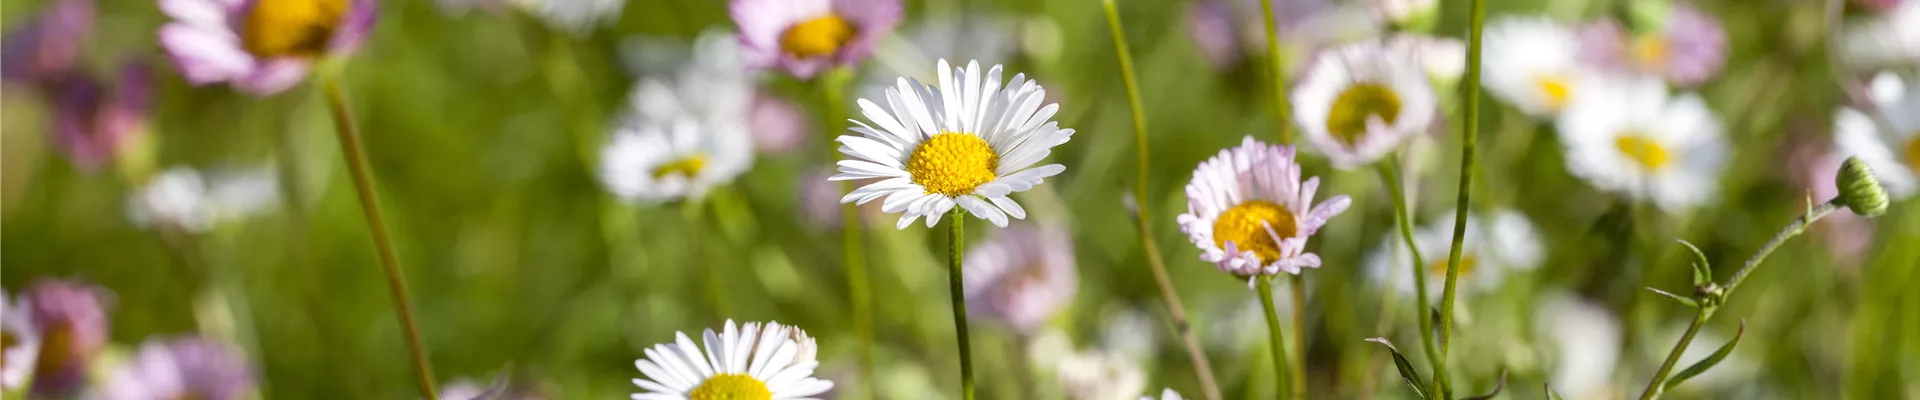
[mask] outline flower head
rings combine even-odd
[[[1638,32],[1629,32],[1616,21],[1607,18],[1580,28],[1581,57],[1584,61],[1624,71],[1658,75],[1677,85],[1684,86],[1696,85],[1712,78],[1723,66],[1728,48],[1726,35],[1717,19],[1695,8],[1682,4],[1672,4],[1661,24]]]
[[[983,76],[977,61],[962,69],[951,68],[941,59],[938,87],[901,77],[886,93],[887,109],[865,98],[858,101],[862,113],[873,125],[855,120],[853,130],[862,136],[840,135],[840,151],[853,158],[839,162],[839,173],[830,180],[883,179],[850,192],[840,200],[862,204],[884,197],[883,211],[903,213],[896,226],[902,229],[924,215],[928,228],[936,224],[942,215],[957,205],[1004,228],[1009,218],[1025,219],[1026,211],[1008,196],[1014,192],[1025,191],[1066,169],[1058,164],[1033,167],[1055,147],[1068,141],[1075,130],[1060,128],[1050,119],[1058,109],[1058,104],[1041,105],[1046,91],[1019,73],[1002,88],[1000,66],[994,66]]]
[[[511,3],[537,17],[548,26],[575,35],[583,35],[600,26],[616,21],[622,13],[627,0],[502,0]],[[477,2],[486,0],[466,0]]]
[[[1535,331],[1541,333],[1552,345],[1549,349],[1553,351],[1549,359],[1554,360],[1550,380],[1555,391],[1573,398],[1617,398],[1619,394],[1613,394],[1611,381],[1621,348],[1622,332],[1619,320],[1603,306],[1570,294],[1563,293],[1547,297],[1533,314],[1539,318],[1534,321]]]
[[[89,363],[105,346],[108,338],[109,323],[103,300],[105,290],[87,283],[63,280],[45,279],[34,282],[28,289],[22,302],[27,304],[33,326],[38,328],[39,350],[34,368],[31,392],[36,395],[51,395],[55,397],[76,392],[86,382]]]
[[[752,162],[753,145],[746,118],[752,103],[752,86],[739,61],[738,48],[725,34],[710,32],[698,38],[691,61],[680,67],[673,81],[654,77],[642,78],[630,98],[631,109],[624,115],[601,153],[600,178],[609,191],[628,201],[655,203],[702,195],[711,187],[729,182],[749,168]]]
[[[373,0],[160,0],[160,8],[174,19],[159,30],[161,45],[188,82],[196,86],[225,82],[242,91],[261,96],[276,94],[297,84],[304,79],[318,58],[355,52],[370,32],[377,15],[377,2]]]
[[[17,302],[0,289],[0,391],[11,391],[22,388],[34,371],[41,345],[38,330],[33,319],[31,309],[26,298],[21,298]]]
[[[1869,217],[1877,216],[1885,213],[1888,205],[1887,193],[1875,176],[1871,168],[1857,157],[1849,157],[1838,171],[1835,179],[1839,194],[1837,198],[1838,202],[1845,205],[1856,214]]]
[[[1434,94],[1418,55],[1403,51],[1393,51],[1376,43],[1356,43],[1323,51],[1311,65],[1303,81],[1293,90],[1294,119],[1303,129],[1308,139],[1336,165],[1342,168],[1354,168],[1373,162],[1395,149],[1404,139],[1427,130],[1438,112]]]
[[[1559,23],[1542,18],[1524,18],[1511,17],[1498,19],[1487,24],[1484,41],[1483,66],[1483,84],[1494,94],[1528,114],[1537,117],[1552,117],[1568,104],[1578,92],[1585,89],[1582,79],[1588,72],[1576,61],[1577,42],[1571,29]]]
[[[633,383],[646,392],[633,394],[632,399],[720,400],[751,399],[762,400],[808,398],[825,392],[833,387],[832,382],[812,377],[819,363],[815,358],[815,343],[803,330],[773,322],[744,324],[738,327],[729,319],[720,333],[708,328],[703,334],[704,352],[686,334],[676,332],[676,342],[659,344],[645,351],[647,357],[634,363],[646,379],[634,379]]]
[[[1720,122],[1697,95],[1668,96],[1666,85],[1656,79],[1645,77],[1612,77],[1587,87],[1558,119],[1560,136],[1568,154],[1566,160],[1569,171],[1598,188],[1647,200],[1670,212],[1680,211],[1707,202],[1715,196],[1718,175],[1725,165],[1728,145],[1722,135]]]
[[[238,350],[229,345],[201,338],[188,337],[166,340],[150,340],[142,345],[133,359],[113,373],[94,398],[109,400],[150,400],[183,399],[233,400],[247,398],[255,389],[254,372]]]
[[[1862,67],[1889,67],[1920,62],[1920,1],[1901,1],[1883,12],[1865,21],[1849,24],[1838,45],[1847,64]]]
[[[877,41],[894,29],[901,16],[902,10],[898,0],[730,0],[731,19],[740,27],[739,40],[744,49],[746,63],[755,68],[780,68],[797,77],[808,78],[829,67],[855,64],[870,55]]]
[[[1876,107],[1889,125],[1884,129],[1864,110],[1852,108],[1840,108],[1834,119],[1834,136],[1839,152],[1859,159],[1869,168],[1893,200],[1909,198],[1920,192],[1920,85],[1908,85],[1891,75],[1884,75],[1875,80],[1869,107]]]
[[[1499,210],[1486,219],[1483,215],[1469,215],[1462,245],[1462,255],[1458,274],[1463,294],[1497,289],[1504,280],[1506,273],[1530,270],[1538,266],[1544,256],[1544,248],[1534,228],[1524,215],[1511,210]],[[1429,299],[1439,299],[1449,263],[1447,250],[1451,244],[1454,216],[1447,214],[1436,217],[1428,225],[1415,230],[1414,241],[1422,249],[1430,249],[1423,268],[1428,274],[1427,282]],[[1383,241],[1382,249],[1369,257],[1367,264],[1371,279],[1382,282],[1392,282],[1391,286],[1403,294],[1416,294],[1414,282],[1406,273],[1412,258],[1402,237],[1389,234]]]
[[[1082,351],[1063,357],[1056,365],[1056,375],[1069,400],[1132,400],[1146,387],[1145,376],[1137,363],[1117,353],[1101,351]]]
[[[0,46],[0,76],[10,83],[32,82],[50,83],[78,72],[80,55],[95,27],[96,7],[92,0],[57,0],[40,14],[25,23],[26,27],[9,33]]]
[[[208,231],[223,222],[235,220],[272,210],[277,203],[279,193],[277,175],[266,169],[232,172],[221,172],[205,175],[198,171],[184,167],[174,167],[161,172],[131,196],[128,207],[130,218],[138,225],[162,225],[195,233]]]
[[[1184,400],[1182,396],[1177,392],[1170,388],[1165,388],[1161,393],[1157,400]],[[1155,400],[1154,396],[1144,396],[1139,399],[1142,400]]]
[[[1072,300],[1077,286],[1077,274],[1072,242],[1068,234],[1058,227],[1051,225],[1033,226],[1017,225],[998,232],[988,241],[970,249],[965,258],[965,278],[963,292],[971,310],[993,317],[1023,334],[1029,334]]]
[[[47,88],[53,98],[53,130],[56,146],[82,171],[95,171],[137,149],[146,134],[147,116],[150,110],[150,72],[145,64],[134,63],[123,67],[117,85],[112,87],[91,77],[76,75]]]
[[[1332,217],[1344,211],[1351,202],[1345,195],[1332,197],[1317,207],[1312,204],[1319,185],[1318,177],[1301,180],[1302,171],[1296,161],[1294,147],[1263,144],[1248,135],[1240,146],[1225,150],[1199,165],[1185,190],[1188,198],[1188,212],[1178,216],[1178,222],[1192,243],[1201,249],[1201,260],[1214,263],[1223,271],[1242,277],[1277,275],[1281,272],[1300,274],[1303,268],[1321,266],[1319,256],[1305,251],[1307,240]]]

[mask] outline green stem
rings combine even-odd
[[[419,389],[423,398],[430,400],[438,400],[438,394],[433,381],[430,362],[425,354],[404,277],[385,225],[371,173],[363,152],[356,124],[338,74],[322,74],[328,101],[341,148],[368,224],[401,326],[407,342]]]
[[[1296,389],[1291,387],[1289,362],[1280,320],[1276,312],[1271,285],[1272,277],[1262,277],[1253,277],[1256,284],[1256,296],[1261,300],[1269,331],[1269,343],[1272,359],[1275,366],[1275,384],[1287,387],[1275,390],[1278,394],[1292,393]]]
[[[1436,362],[1435,379],[1433,384],[1441,398],[1451,398],[1451,391],[1449,378],[1446,372],[1446,359],[1449,353],[1455,296],[1470,201],[1473,174],[1477,160],[1476,144],[1479,124],[1479,94],[1481,75],[1483,45],[1482,41],[1485,9],[1485,0],[1472,0],[1471,5],[1467,79],[1460,91],[1466,107],[1462,133],[1462,158],[1454,225],[1446,278],[1443,288],[1440,314],[1439,347],[1441,359]]]
[[[684,221],[687,225],[688,249],[692,260],[707,260],[705,242],[707,233],[706,229],[705,210],[706,201],[701,198],[688,197],[681,205]],[[705,291],[715,316],[719,319],[725,319],[732,315],[730,301],[725,291],[724,272],[721,267],[724,263],[713,262],[699,269],[706,287]]]
[[[1120,18],[1113,0],[1104,0],[1102,4],[1105,11],[1127,95],[1133,120],[1136,158],[1136,179],[1132,195],[1138,205],[1133,215],[1138,239],[1166,308],[1174,329],[1181,338],[1202,390],[1203,397],[1208,400],[1220,400],[1222,396],[1207,357],[1192,329],[1179,296],[1171,281],[1157,244],[1152,238],[1148,206],[1149,151],[1145,113],[1129,47],[1124,35]]]
[[[1272,95],[1274,104],[1274,115],[1278,128],[1280,143],[1289,145],[1293,140],[1292,124],[1290,117],[1290,100],[1286,94],[1287,83],[1284,56],[1281,52],[1276,18],[1272,0],[1261,0],[1261,8],[1260,12],[1263,17],[1266,40],[1268,71],[1271,82]]]
[[[1304,276],[1300,274],[1295,274],[1290,276],[1294,331],[1294,359],[1291,369],[1292,399],[1306,399],[1307,385],[1305,379],[1305,373],[1307,353],[1306,324],[1306,306]]]
[[[1672,369],[1714,311],[1714,307],[1703,306],[1699,308],[1694,319],[1660,366],[1656,371],[1654,376],[1640,398],[1642,400],[1650,400],[1658,397],[1663,391],[1662,386]]]
[[[1419,323],[1419,335],[1422,348],[1437,377],[1444,369],[1443,361],[1434,342],[1432,324],[1432,310],[1428,293],[1427,272],[1424,260],[1413,237],[1412,226],[1402,179],[1395,156],[1390,156],[1376,165],[1393,201],[1395,221],[1411,258],[1410,262],[1417,303],[1416,318]]]
[[[843,241],[843,256],[854,328],[859,343],[858,360],[862,376],[873,376],[874,359],[873,350],[874,341],[869,278],[866,265],[866,254],[864,248],[864,225],[861,220],[859,204],[844,203],[841,210]],[[852,72],[844,67],[830,70],[823,81],[827,115],[826,123],[832,134],[821,135],[829,140],[826,147],[833,157],[845,159],[837,150],[838,146],[832,139],[846,130],[845,88],[852,78]],[[875,397],[877,388],[875,379],[863,379],[864,390],[863,395],[867,398]],[[851,181],[839,181],[838,186],[839,193],[847,193],[852,190]]]
[[[966,214],[963,209],[956,207],[948,212],[949,235],[948,248],[949,258],[950,298],[961,362],[961,390],[963,399],[970,400],[974,398],[974,384],[969,332],[963,287],[964,225]]]

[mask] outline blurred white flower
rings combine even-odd
[[[221,223],[240,219],[271,210],[278,204],[278,177],[272,170],[264,168],[235,172],[217,172],[204,177],[200,172],[186,167],[172,167],[151,178],[143,187],[136,190],[129,200],[128,215],[139,226],[166,225],[194,233],[206,232]]]
[[[1432,22],[1438,4],[1438,0],[1367,0],[1366,3],[1375,14],[1384,21],[1404,26],[1410,25],[1417,26]]]
[[[1427,74],[1428,78],[1440,83],[1442,87],[1450,85],[1455,82],[1464,74],[1467,49],[1464,42],[1452,38],[1405,34],[1399,34],[1388,40],[1386,46],[1389,52],[1411,55]]]
[[[1150,359],[1155,355],[1160,325],[1145,312],[1131,307],[1123,307],[1109,313],[1102,331],[1100,343],[1103,348],[1109,349],[1132,359]]]
[[[1435,95],[1415,47],[1408,45],[1387,47],[1373,40],[1323,50],[1318,54],[1305,75],[1290,94],[1294,107],[1293,120],[1303,128],[1307,139],[1339,168],[1348,169],[1365,166],[1392,152],[1409,137],[1427,132],[1438,111]]]
[[[1318,177],[1302,179],[1294,147],[1269,145],[1246,136],[1240,146],[1226,149],[1198,166],[1186,188],[1188,211],[1176,217],[1180,228],[1201,252],[1200,259],[1217,265],[1220,270],[1250,280],[1256,276],[1270,276],[1282,273],[1299,274],[1306,268],[1318,268],[1321,263],[1318,256],[1305,250],[1308,239],[1332,217],[1344,211],[1352,201],[1346,196],[1332,196],[1316,207],[1312,204],[1319,185]]]
[[[1835,115],[1834,137],[1840,154],[1859,157],[1870,166],[1890,195],[1896,199],[1911,198],[1920,188],[1920,133],[1920,85],[1907,85],[1892,73],[1883,73],[1875,78],[1870,95],[1870,106],[1878,108],[1891,126],[1892,132],[1883,130],[1866,111],[1847,107],[1839,108]]]
[[[1100,351],[1083,351],[1068,356],[1060,360],[1056,367],[1056,375],[1068,398],[1074,400],[1135,400],[1146,386],[1145,375],[1136,363],[1117,353]]]
[[[1073,300],[1077,287],[1077,268],[1071,236],[1061,227],[1049,223],[1038,226],[1016,225],[999,231],[987,241],[968,250],[965,258],[963,291],[969,310],[1005,324],[1020,334],[1030,334]]]
[[[642,78],[629,98],[630,108],[622,117],[601,153],[600,179],[610,192],[629,202],[656,203],[703,195],[711,187],[727,183],[748,169],[752,163],[753,145],[748,130],[748,113],[752,99],[752,84],[739,60],[738,46],[731,35],[720,31],[708,31],[697,40],[691,59],[674,71],[673,81],[652,77]]]
[[[551,28],[567,32],[574,35],[585,35],[602,25],[617,21],[622,12],[627,0],[506,0],[538,18]]]
[[[646,358],[634,362],[646,379],[634,379],[633,383],[645,392],[633,394],[633,399],[650,400],[808,398],[830,390],[834,383],[811,376],[820,363],[815,359],[815,342],[799,329],[774,322],[745,324],[737,326],[729,319],[720,333],[708,328],[703,334],[704,352],[684,333],[677,332],[674,343],[664,343],[645,350]]]
[[[1503,282],[1507,273],[1533,270],[1541,261],[1545,251],[1536,231],[1524,215],[1512,210],[1497,210],[1490,219],[1483,214],[1469,215],[1464,236],[1459,278],[1461,293],[1476,293],[1496,290]],[[1430,300],[1438,300],[1442,294],[1451,244],[1454,217],[1451,213],[1435,216],[1430,223],[1415,230],[1414,241],[1422,249],[1427,277],[1427,293]],[[1389,284],[1403,295],[1416,294],[1413,278],[1407,275],[1411,254],[1407,251],[1404,239],[1396,233],[1389,233],[1379,248],[1367,257],[1369,275],[1376,283]]]
[[[5,338],[0,343],[0,391],[11,392],[18,389],[25,389],[24,385],[34,370],[40,348],[40,337],[32,318],[27,298],[23,297],[17,300],[0,289],[0,338]]]
[[[1643,76],[1611,76],[1596,81],[1577,94],[1558,120],[1559,135],[1567,153],[1566,160],[1569,171],[1600,189],[1648,201],[1669,212],[1680,212],[1708,202],[1716,197],[1718,178],[1727,161],[1729,149],[1719,121],[1699,96],[1692,93],[1670,98],[1664,83],[1655,78]]]
[[[1184,400],[1182,396],[1177,392],[1170,388],[1165,388],[1161,393],[1157,400],[1180,400]],[[1156,400],[1153,396],[1144,396],[1139,399],[1142,400]]]
[[[1495,95],[1531,116],[1549,118],[1561,111],[1583,88],[1583,79],[1589,72],[1577,62],[1577,41],[1571,29],[1555,21],[1537,17],[1506,17],[1491,21],[1485,28],[1483,62],[1483,85]]]
[[[1621,349],[1622,334],[1620,324],[1614,315],[1602,306],[1569,293],[1557,293],[1546,296],[1535,311],[1534,331],[1552,342],[1552,354],[1549,358],[1553,367],[1549,383],[1554,391],[1571,399],[1603,399],[1616,398],[1620,395],[1613,386],[1612,377]]]
[[[1902,1],[1893,9],[1864,21],[1860,21],[1847,27],[1840,43],[1842,54],[1848,64],[1858,67],[1882,67],[1920,62],[1920,2]]]

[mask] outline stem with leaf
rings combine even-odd
[[[1443,369],[1442,358],[1435,345],[1432,333],[1433,318],[1428,293],[1427,274],[1425,262],[1414,239],[1403,181],[1395,156],[1390,156],[1376,165],[1394,203],[1394,217],[1411,259],[1411,270],[1418,308],[1416,312],[1419,329],[1420,344],[1437,377]]]

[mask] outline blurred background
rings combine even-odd
[[[876,368],[863,376],[840,247],[839,189],[825,183],[837,131],[818,83],[771,72],[755,75],[752,166],[694,207],[626,201],[605,190],[597,173],[602,149],[638,77],[662,74],[703,31],[733,32],[726,2],[713,0],[386,1],[365,46],[345,63],[346,86],[438,383],[485,387],[499,378],[521,398],[620,398],[634,392],[641,349],[733,321],[777,321],[806,329],[820,344],[818,377],[836,382],[828,398],[956,398],[958,367],[946,289],[944,231],[916,226],[898,230],[877,208],[866,215]],[[322,96],[312,79],[270,97],[187,83],[156,42],[155,31],[170,20],[152,0],[3,0],[7,64],[31,57],[22,43],[68,38],[82,70],[111,86],[132,87],[119,73],[130,61],[149,68],[148,100],[132,118],[138,132],[102,155],[82,152],[60,130],[67,97],[11,72],[0,97],[0,281],[12,303],[48,283],[90,286],[103,312],[104,346],[75,385],[99,385],[148,341],[193,336],[229,344],[243,354],[260,398],[417,398],[405,343]],[[1535,118],[1493,93],[1482,94],[1479,173],[1471,206],[1480,217],[1515,216],[1521,227],[1491,248],[1532,248],[1532,256],[1504,267],[1482,266],[1463,279],[1452,355],[1455,386],[1484,393],[1506,372],[1509,398],[1542,398],[1546,381],[1571,398],[1621,398],[1638,394],[1693,313],[1643,288],[1688,293],[1691,253],[1673,239],[1694,242],[1724,279],[1782,226],[1832,194],[1838,110],[1877,104],[1843,88],[1879,86],[1874,76],[1913,77],[1920,36],[1920,5],[1894,0],[1852,0],[1834,17],[1826,1],[1679,1],[1709,19],[1724,37],[1708,77],[1670,83],[1674,92],[1698,93],[1720,121],[1729,152],[1702,205],[1673,211],[1600,189],[1571,173],[1552,118]],[[1061,126],[1079,132],[1048,159],[1068,170],[1018,197],[1031,215],[1013,228],[1064,232],[1072,272],[1051,294],[1030,326],[983,314],[971,332],[981,398],[1133,398],[1168,387],[1199,399],[1198,385],[1140,248],[1125,198],[1133,183],[1133,126],[1106,21],[1097,0],[933,0],[905,2],[901,22],[856,69],[849,97],[874,97],[897,76],[931,80],[935,58],[1002,64],[1045,85]],[[1920,398],[1920,295],[1905,289],[1920,266],[1920,212],[1898,195],[1889,213],[1873,220],[1838,212],[1780,248],[1711,321],[1682,364],[1699,359],[1746,327],[1742,342],[1724,363],[1671,392],[1671,398]],[[1119,1],[1119,12],[1138,67],[1152,156],[1145,207],[1169,271],[1227,399],[1275,398],[1264,320],[1248,283],[1206,264],[1176,225],[1194,165],[1247,137],[1276,140],[1258,1]],[[1387,336],[1422,366],[1407,275],[1379,273],[1397,246],[1391,199],[1374,170],[1338,170],[1312,150],[1301,159],[1324,193],[1352,196],[1353,207],[1329,223],[1309,245],[1325,262],[1307,276],[1305,336],[1311,398],[1412,398],[1383,348],[1362,339]],[[1405,30],[1458,40],[1466,31],[1467,2],[1275,0],[1289,76],[1297,77],[1315,50]],[[1417,233],[1451,225],[1461,144],[1457,70],[1437,81],[1442,119],[1401,151]],[[1546,18],[1577,30],[1610,20],[1630,34],[1662,26],[1676,6],[1664,0],[1490,1],[1489,18]],[[967,243],[988,244],[1005,230],[974,219]],[[84,1],[91,21],[63,23],[57,9]],[[1887,153],[1920,170],[1920,140]],[[153,210],[190,207],[191,220],[161,220]],[[75,30],[35,36],[22,32],[65,23]],[[1439,239],[1421,248],[1431,261],[1447,252]],[[1281,284],[1282,319],[1295,312]]]

